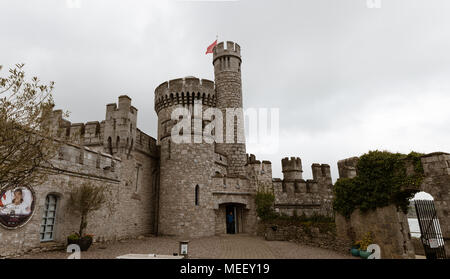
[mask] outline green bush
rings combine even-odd
[[[418,190],[418,186],[422,183],[424,175],[423,168],[420,158],[421,154],[412,152],[408,155],[397,153],[392,153],[385,151],[372,151],[361,156],[357,164],[357,177],[349,179],[348,178],[338,179],[334,186],[334,197],[333,206],[334,210],[348,218],[355,209],[359,209],[363,212],[394,204],[405,212],[407,212],[410,200]],[[408,174],[406,170],[406,163],[410,161],[413,165],[413,174]]]
[[[267,220],[273,218],[276,214],[273,208],[275,198],[274,194],[270,192],[260,191],[261,192],[257,192],[255,199],[257,215],[263,220]]]
[[[78,240],[80,237],[77,233],[73,233],[67,237],[69,238],[67,239],[74,241]]]

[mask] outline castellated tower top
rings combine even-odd
[[[298,171],[302,172],[302,163],[300,158],[298,157],[293,157],[289,158],[287,157],[282,159],[282,171],[285,172],[294,171]]]
[[[285,180],[295,180],[302,179],[302,171],[303,173],[301,160],[299,157],[295,157],[287,158],[287,157],[282,159],[282,169],[283,175]]]
[[[225,42],[221,42],[214,48],[213,55],[213,64],[214,64],[216,60],[224,56],[233,56],[241,60],[241,54],[240,47],[238,44],[231,41],[227,41],[226,44],[226,49],[223,47],[225,46]]]
[[[155,109],[157,113],[162,109],[171,106],[180,104],[181,105],[186,105],[193,104],[195,100],[202,100],[203,105],[215,106],[216,102],[215,86],[213,81],[205,79],[201,79],[190,76],[189,77],[174,79],[159,85],[155,90]]]

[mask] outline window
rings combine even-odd
[[[135,193],[138,193],[139,187],[139,174],[141,166],[140,164],[137,164],[136,169],[136,178],[135,189]]]
[[[54,195],[49,194],[46,198],[44,209],[44,211],[41,224],[40,237],[40,241],[50,241],[54,240],[55,225],[56,215],[57,201],[57,197]]]
[[[113,156],[112,141],[111,137],[108,137],[108,150],[111,156],[112,154]]]
[[[195,205],[198,206],[199,204],[199,185],[196,185],[195,190]]]

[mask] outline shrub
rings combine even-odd
[[[275,202],[275,197],[273,193],[265,191],[258,191],[256,195],[255,199],[257,215],[263,220],[267,220],[273,218],[276,214],[273,208],[274,200]]]

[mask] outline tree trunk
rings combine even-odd
[[[79,232],[80,237],[82,237],[84,232],[84,230],[86,227],[87,226],[86,217],[85,215],[81,215],[81,220]]]

